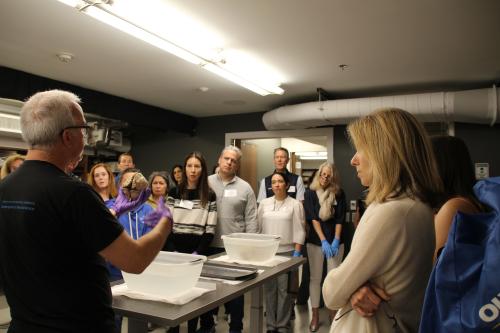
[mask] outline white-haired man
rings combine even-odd
[[[105,259],[127,272],[140,273],[149,265],[163,245],[170,230],[170,213],[165,210],[156,217],[157,226],[149,233],[136,241],[130,238],[104,204],[99,195],[86,184],[76,180],[66,174],[68,167],[74,165],[82,158],[85,138],[88,130],[78,96],[69,92],[54,90],[34,94],[24,105],[21,112],[21,126],[23,138],[29,145],[25,163],[13,174],[0,184],[0,273],[3,280],[5,293],[11,309],[12,318],[10,332],[115,332],[115,326]],[[116,205],[115,210],[118,215],[124,210]]]

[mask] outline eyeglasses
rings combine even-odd
[[[60,133],[61,136],[64,131],[64,130],[73,129],[81,129],[82,134],[85,140],[89,137],[90,130],[92,127],[88,125],[76,125],[74,126],[68,126],[62,129]]]

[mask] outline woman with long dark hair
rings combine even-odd
[[[217,210],[215,193],[209,188],[208,181],[208,174],[205,160],[201,153],[197,152],[192,152],[186,156],[184,162],[183,175],[182,180],[177,187],[172,188],[169,192],[167,200],[167,204],[173,213],[173,228],[171,233],[167,240],[166,246],[166,250],[184,253],[191,253],[195,254],[208,255],[208,248],[214,236],[217,219]],[[201,330],[210,331],[213,327],[213,322],[212,313],[209,312],[201,316]],[[196,330],[198,318],[196,318],[188,321],[188,333],[194,333]],[[180,328],[174,327],[168,332],[178,332]]]
[[[473,187],[476,181],[473,165],[468,149],[464,141],[459,138],[450,136],[437,136],[431,138],[433,148],[440,176],[444,185],[444,203],[439,210],[435,217],[436,244],[434,258],[436,260],[442,248],[444,247],[447,240],[450,227],[457,212],[472,214],[486,210],[476,197],[473,191]]]
[[[183,166],[178,164],[177,164],[173,166],[173,167],[170,174],[170,177],[172,181],[174,186],[179,186],[179,185],[182,181],[184,172],[183,171]]]
[[[217,219],[216,197],[214,193],[209,187],[207,178],[208,174],[205,160],[200,152],[192,152],[185,159],[184,164],[183,177],[181,182],[177,188],[174,188],[169,191],[167,202],[168,206],[173,209],[174,223],[172,232],[168,239],[169,249],[185,253],[190,253],[207,254],[209,245],[213,238]]]
[[[157,204],[162,197],[165,201],[169,190],[169,186],[168,175],[166,172],[160,171],[154,171],[149,177],[149,187],[151,191],[151,194],[146,203],[155,209],[157,208]]]

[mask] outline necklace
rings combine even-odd
[[[273,211],[279,211],[282,206],[283,208],[283,206],[285,202],[285,200],[281,201],[281,203],[278,207],[277,205],[277,201],[278,200],[274,199],[274,204]]]

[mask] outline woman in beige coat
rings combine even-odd
[[[349,254],[340,266],[329,273],[324,282],[323,293],[325,304],[332,309],[339,309],[330,332],[340,333],[355,332],[360,333],[417,332],[425,289],[432,266],[435,241],[434,234],[433,209],[438,203],[442,189],[429,139],[422,125],[408,112],[398,109],[383,109],[357,120],[348,126],[348,132],[357,152],[351,161],[362,184],[369,188],[366,202],[368,206],[355,233]],[[366,288],[384,299],[377,311],[367,313],[353,297],[358,296],[358,290]]]

